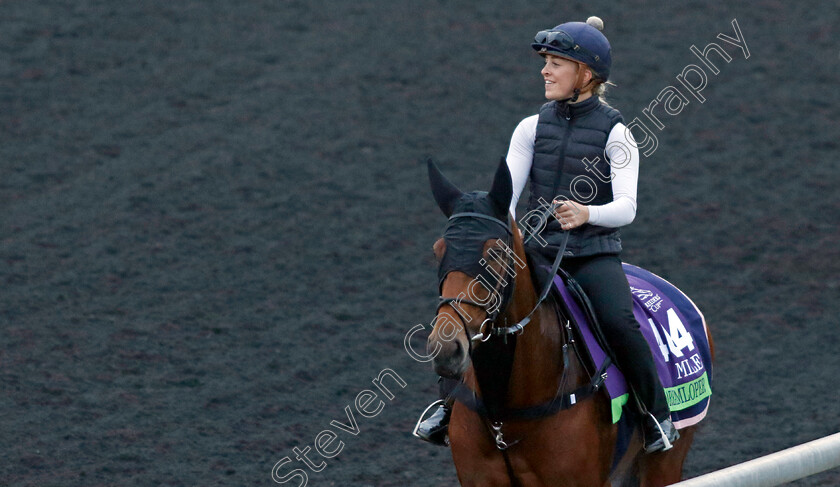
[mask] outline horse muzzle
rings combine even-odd
[[[433,364],[435,372],[439,375],[446,378],[459,379],[467,369],[469,361],[467,345],[460,337],[455,337],[449,340],[441,339],[438,335],[433,333],[429,338],[427,345],[427,354],[434,354]]]

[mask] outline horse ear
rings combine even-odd
[[[448,180],[442,173],[430,157],[427,162],[429,178],[431,187],[435,200],[445,216],[450,217],[456,203],[464,193]]]
[[[488,195],[495,209],[498,216],[506,218],[508,214],[513,192],[511,175],[508,166],[504,157],[502,157],[494,178],[493,184]]]

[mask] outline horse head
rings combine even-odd
[[[512,298],[516,273],[514,263],[524,267],[524,262],[511,250],[515,244],[521,245],[521,236],[508,211],[512,195],[511,175],[503,157],[499,165],[490,191],[464,193],[448,180],[431,160],[428,164],[430,183],[436,202],[448,220],[442,236],[433,247],[439,262],[439,285],[440,299],[434,326],[427,343],[427,352],[435,355],[433,364],[437,374],[451,378],[460,378],[469,365],[471,356],[490,337],[496,320],[504,314]]]

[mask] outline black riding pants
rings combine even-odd
[[[660,421],[668,418],[669,410],[663,388],[657,374],[653,357],[649,347],[632,312],[632,297],[627,279],[617,255],[599,255],[587,257],[563,258],[561,265],[583,289],[591,302],[615,361],[644,407]]]

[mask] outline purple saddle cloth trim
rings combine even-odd
[[[676,287],[664,279],[644,269],[624,263],[623,267],[633,295],[633,312],[652,351],[657,370],[672,412],[671,417],[677,428],[683,428],[697,423],[705,417],[711,394],[712,369],[711,356],[704,317],[691,300]],[[554,276],[555,287],[564,299],[597,367],[602,364],[606,354],[593,335],[584,312],[566,288],[560,276]],[[629,400],[628,387],[623,374],[614,364],[608,368],[605,384],[612,403],[613,422],[619,422],[624,405]]]

